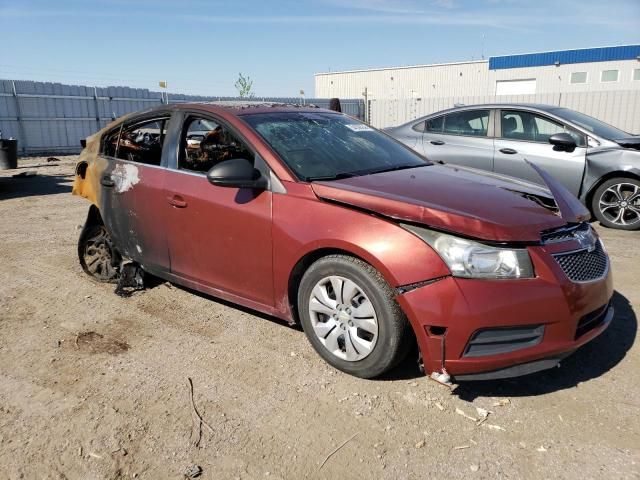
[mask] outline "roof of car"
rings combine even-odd
[[[249,101],[226,101],[204,102],[197,102],[171,105],[171,107],[179,109],[192,109],[207,110],[213,113],[222,110],[229,112],[239,116],[250,114],[281,112],[324,112],[337,113],[332,111],[320,108],[312,104],[305,105],[258,101]]]
[[[490,104],[482,104],[460,105],[447,109],[439,111],[429,115],[428,116],[456,111],[469,109],[498,108],[527,108],[550,112],[557,109],[562,108],[554,105],[529,103],[494,103]]]

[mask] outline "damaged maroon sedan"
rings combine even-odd
[[[158,277],[301,325],[316,352],[335,368],[366,379],[384,373],[404,358],[416,340],[426,372],[443,381],[513,377],[549,368],[606,329],[613,317],[612,286],[608,257],[581,204],[542,170],[533,165],[550,189],[473,169],[434,164],[382,133],[346,115],[320,109],[277,105],[192,104],[161,107],[122,118],[89,138],[78,163],[73,191],[92,202],[78,246],[80,261],[85,271],[100,281],[117,281],[132,264]]]

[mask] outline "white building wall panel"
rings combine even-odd
[[[489,70],[487,61],[481,61],[409,67],[403,67],[316,74],[315,79],[315,96],[321,98],[358,98],[362,96],[366,86],[369,99],[434,98],[447,98],[465,95],[471,96],[494,95],[496,91],[496,82],[502,81],[536,79],[536,94],[567,92],[579,92],[640,90],[640,80],[633,80],[633,71],[640,67],[640,60],[624,60],[521,68]],[[617,82],[601,82],[601,74],[602,70],[619,70],[619,78]],[[570,84],[572,72],[587,72],[587,82],[583,84]]]

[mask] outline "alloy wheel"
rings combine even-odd
[[[628,226],[636,224],[640,221],[640,187],[634,184],[625,182],[615,184],[606,189],[601,195],[598,203],[598,207],[603,217],[612,223],[622,226]]]
[[[374,349],[378,336],[378,321],[374,306],[361,287],[351,280],[340,276],[328,276],[317,282],[312,291],[309,303],[309,314],[314,332],[326,349],[340,359],[353,362],[366,358]]]

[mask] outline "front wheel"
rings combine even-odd
[[[404,358],[409,349],[410,332],[406,318],[395,300],[393,291],[378,272],[368,264],[358,259],[342,255],[331,255],[316,261],[305,273],[301,281],[298,296],[298,309],[303,330],[317,353],[332,366],[347,373],[364,378],[376,377],[393,367]]]
[[[635,230],[640,229],[640,181],[629,178],[614,178],[604,182],[596,191],[592,200],[592,209],[596,217],[604,226],[612,228],[627,230]]]

